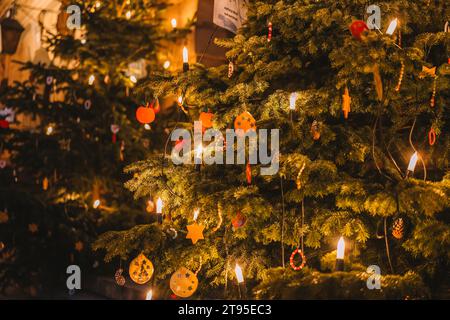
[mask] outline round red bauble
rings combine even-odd
[[[368,26],[367,25],[364,21],[360,20],[357,20],[353,22],[352,23],[350,26],[350,30],[354,38],[361,40],[361,36],[364,31],[369,30]]]
[[[5,120],[0,120],[0,128],[4,129],[8,129],[9,127],[9,122]]]
[[[155,113],[153,109],[153,108],[142,106],[141,106],[137,109],[136,113],[136,117],[138,121],[142,124],[148,124],[152,123],[155,119]]]

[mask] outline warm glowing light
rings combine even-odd
[[[128,20],[130,19],[132,14],[131,11],[127,11],[125,15]]]
[[[188,51],[187,47],[184,47],[183,50],[183,63],[188,63]]]
[[[237,264],[236,264],[235,268],[235,272],[238,283],[242,283],[244,282],[244,278],[243,276],[241,267]]]
[[[297,101],[298,93],[296,92],[294,92],[290,94],[289,103],[290,101],[290,108],[291,110],[295,110],[296,102]]]
[[[98,0],[95,4],[95,6],[97,9],[100,8],[101,4],[100,0],[99,2]]]
[[[398,19],[397,18],[392,21],[391,22],[386,32],[386,34],[391,35],[394,33],[397,27],[398,23]]]
[[[100,206],[101,203],[100,200],[96,199],[98,200],[95,200],[93,204],[93,208],[96,209]]]
[[[151,130],[151,126],[149,124],[145,124],[144,127],[145,130]]]
[[[170,62],[169,60],[166,60],[163,65],[164,69],[168,69],[169,68],[171,63]]]
[[[53,128],[51,125],[47,127],[46,132],[47,135],[51,135],[52,134],[54,129]]]
[[[93,85],[93,84],[95,80],[95,76],[94,75],[90,75],[89,80],[88,81],[89,85]]]
[[[154,291],[150,290],[147,292],[146,299],[147,300],[152,300],[153,292]]]
[[[416,151],[411,157],[408,167],[408,171],[414,172],[415,168],[418,158],[418,154]]]
[[[196,158],[201,158],[202,156],[203,147],[201,144],[197,147],[196,152]]]
[[[196,221],[200,212],[200,210],[199,209],[195,209],[194,212],[194,219],[193,217],[194,221]]]
[[[177,26],[177,20],[174,18],[171,19],[171,25],[173,29],[174,27],[174,30]]]
[[[179,105],[182,105],[183,103],[183,97],[181,96],[179,96],[177,100]]]
[[[137,82],[137,80],[136,76],[132,75],[130,77],[130,81],[134,84],[138,83]]]
[[[340,259],[343,260],[344,258],[345,246],[345,242],[343,237],[341,236],[338,242],[337,249],[336,259]]]
[[[160,197],[157,199],[157,203],[156,212],[158,214],[162,214],[163,202],[161,198]]]
[[[82,45],[86,44],[87,40],[85,39],[81,39],[81,44],[84,44]]]

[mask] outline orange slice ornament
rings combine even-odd
[[[198,285],[198,279],[196,275],[191,271],[184,267],[179,268],[171,277],[170,282],[170,287],[173,293],[179,297],[183,298],[187,298],[193,295],[197,289]]]

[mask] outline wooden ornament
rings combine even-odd
[[[402,218],[399,218],[395,220],[393,225],[392,232],[393,237],[397,239],[402,239],[404,235],[404,222]]]
[[[7,211],[6,210],[1,212],[0,213],[0,224],[3,224],[8,222],[9,220],[9,216]]]
[[[187,298],[193,295],[197,289],[198,285],[198,279],[196,275],[191,271],[184,267],[179,268],[171,277],[170,282],[170,287],[173,293],[177,296],[183,298]]]
[[[234,72],[235,66],[234,68],[234,63],[231,61],[229,61],[228,70],[228,78],[231,78]]]
[[[348,114],[350,113],[351,109],[351,96],[350,98],[348,87],[345,87],[344,95],[342,96],[343,98],[343,106],[344,118],[347,119],[348,119]]]
[[[435,77],[436,75],[436,67],[429,68],[425,66],[422,67],[422,71],[419,75],[419,78],[422,79],[426,77]]]
[[[129,268],[129,273],[130,277],[135,283],[140,284],[144,284],[148,282],[151,278],[154,272],[154,268],[152,263],[145,255],[141,253],[136,258],[131,261]]]
[[[203,232],[203,231],[205,227],[203,225],[199,224],[196,222],[195,222],[192,224],[187,226],[188,233],[186,237],[186,239],[191,239],[193,244],[195,244],[199,241],[198,240],[204,239]]]
[[[241,130],[245,133],[249,130],[255,130],[256,132],[256,121],[252,115],[248,112],[246,111],[242,113],[235,119],[234,126],[236,131]]]
[[[429,144],[431,146],[433,146],[435,144],[436,140],[436,133],[433,127],[432,127],[429,132],[428,134]]]
[[[42,188],[44,191],[48,190],[49,185],[49,181],[47,177],[45,177],[42,182]]]
[[[244,215],[240,212],[238,212],[234,218],[232,220],[232,225],[234,230],[238,229],[242,227],[246,224],[247,220],[246,216]]]
[[[199,117],[199,121],[202,123],[202,127],[205,128],[211,128],[213,125],[212,121],[214,114],[210,112],[201,112]]]
[[[120,286],[124,286],[126,281],[123,275],[122,276],[123,270],[124,269],[120,268],[115,272],[115,279],[116,283]]]
[[[320,130],[320,126],[318,121],[314,120],[311,126],[311,133],[314,141],[315,139],[315,141],[319,140],[321,135]]]

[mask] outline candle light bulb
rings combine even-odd
[[[397,27],[398,23],[398,19],[396,17],[390,24],[386,32],[386,34],[391,35],[394,33]]]
[[[101,2],[100,1],[96,1],[95,6],[96,8],[100,8],[101,4]]]
[[[46,130],[46,135],[51,135],[53,132],[53,127],[52,126],[48,126]]]
[[[159,197],[157,201],[157,208],[156,213],[158,214],[162,214],[163,203],[161,198]]]
[[[289,103],[290,101],[290,108],[291,110],[295,110],[297,98],[298,97],[298,93],[296,92],[294,92],[290,94]]]
[[[166,60],[163,65],[164,69],[168,69],[169,68],[171,63],[170,62],[169,60]]]
[[[93,85],[93,84],[95,80],[95,76],[94,75],[90,75],[89,80],[88,81],[89,85]]]
[[[145,124],[144,127],[145,130],[151,130],[151,126],[149,124]]]
[[[242,283],[244,282],[244,278],[243,276],[241,267],[237,264],[236,264],[235,268],[235,272],[238,283]]]
[[[200,210],[199,209],[195,209],[194,212],[194,218],[193,216],[194,221],[196,221],[198,217]]]
[[[337,249],[336,259],[340,259],[343,260],[344,258],[345,246],[345,242],[342,236],[341,236],[338,242]]]
[[[152,300],[153,292],[154,291],[150,290],[147,292],[146,299],[147,300]]]
[[[174,27],[174,30],[177,26],[177,20],[174,18],[171,19],[171,25],[173,29]]]
[[[177,100],[179,105],[182,105],[183,103],[183,97],[181,96],[179,96]]]
[[[132,14],[131,11],[127,11],[125,15],[128,20],[130,19]]]
[[[183,47],[183,63],[187,64],[188,62],[188,51],[187,47]]]
[[[202,154],[203,148],[201,144],[197,147],[196,152],[196,158],[201,158],[202,156]]]
[[[99,199],[95,200],[93,204],[93,208],[96,209],[100,206],[101,203]]]
[[[418,154],[416,151],[411,157],[408,167],[408,171],[414,172],[415,168],[418,158]]]
[[[134,84],[138,83],[137,82],[137,80],[136,76],[132,75],[130,77],[130,81]]]

